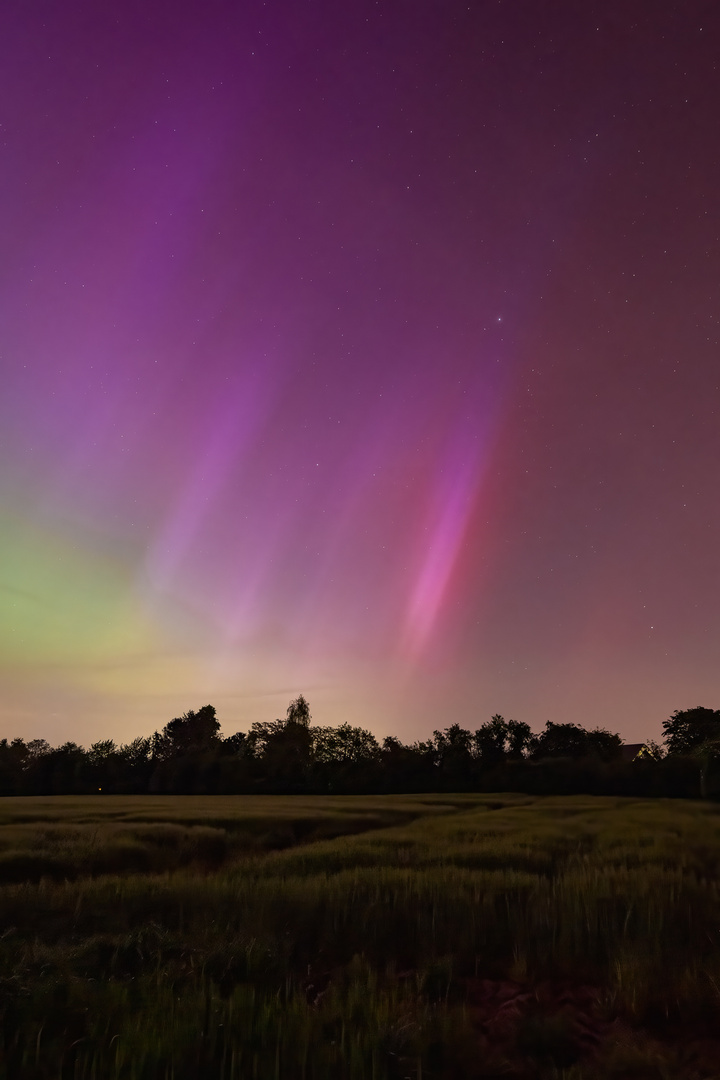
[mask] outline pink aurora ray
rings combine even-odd
[[[428,523],[422,539],[421,551],[419,556],[420,568],[416,576],[405,617],[402,639],[404,651],[415,657],[425,648],[442,613],[443,604],[477,499],[482,481],[482,464],[477,446],[469,442],[463,454],[457,453],[448,457],[445,468],[438,476]]]

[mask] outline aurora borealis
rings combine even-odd
[[[653,735],[674,709],[718,704],[720,625],[720,414],[719,13],[707,3],[588,3],[266,0],[159,3],[39,0],[0,11],[1,96],[0,428],[0,625],[3,734],[85,741],[143,735],[188,708],[212,701],[227,733],[283,713],[288,699],[304,692],[319,723],[351,722],[410,740],[456,720],[474,728],[498,711],[539,728],[548,718],[610,727],[631,741]]]

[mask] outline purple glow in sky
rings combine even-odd
[[[304,692],[319,724],[348,721],[411,740],[455,721],[474,728],[497,711],[538,728],[548,719],[607,725],[632,740],[658,735],[661,721],[677,708],[719,705],[720,161],[716,155],[720,15],[705,3],[460,3],[180,0],[174,3],[39,2],[0,11],[0,224],[0,433],[0,667],[4,734],[82,741],[147,733],[188,708],[215,703],[226,733],[283,714],[288,699]]]

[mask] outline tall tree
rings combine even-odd
[[[300,790],[306,782],[308,770],[312,761],[313,738],[309,725],[311,717],[308,701],[301,695],[289,703],[285,720],[278,719],[273,722],[254,722],[244,741],[248,756],[252,757],[261,777],[275,787],[282,785],[294,790]]]
[[[286,723],[295,723],[308,727],[311,719],[309,704],[302,694],[289,703],[286,713]]]

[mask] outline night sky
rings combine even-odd
[[[720,11],[714,2],[468,0],[122,0],[9,0],[0,11],[0,620],[1,734],[85,742],[147,734],[181,712],[212,701],[227,734],[284,714],[289,699],[304,692],[318,724],[355,723],[411,741],[456,721],[474,729],[496,712],[539,728],[548,720],[607,726],[633,741],[656,736],[673,709],[720,706],[720,349]]]

